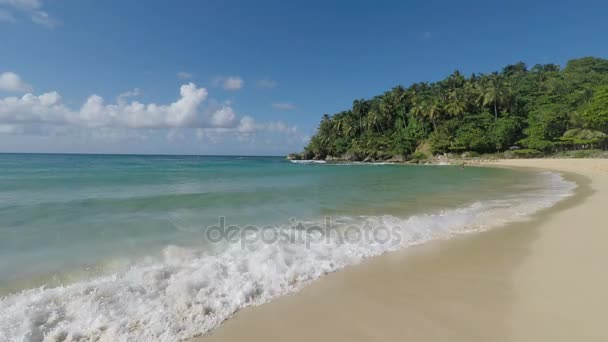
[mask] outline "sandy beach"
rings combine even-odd
[[[580,184],[575,195],[538,214],[531,221],[513,224],[486,232],[433,243],[371,259],[364,263],[329,275],[311,284],[296,294],[280,298],[268,304],[243,310],[208,335],[201,337],[196,341],[391,341],[395,340],[428,341],[607,341],[608,275],[606,271],[608,232],[604,217],[608,200],[608,160],[549,160],[511,160],[494,162],[491,166],[508,167],[528,167],[565,172],[565,177]]]

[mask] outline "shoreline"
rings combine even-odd
[[[420,341],[461,341],[586,340],[602,340],[608,337],[601,322],[608,299],[604,289],[608,287],[608,278],[603,270],[602,261],[608,259],[608,250],[602,245],[608,238],[601,225],[602,203],[608,200],[608,160],[596,159],[559,160],[555,159],[517,159],[494,161],[480,166],[518,168],[522,167],[565,172],[568,179],[575,179],[579,185],[574,195],[534,215],[531,221],[515,223],[488,231],[424,245],[372,258],[360,264],[323,277],[297,293],[280,298],[261,306],[246,308],[208,334],[193,340],[198,341],[250,340],[269,341],[277,340],[306,341],[320,337],[333,340],[349,339],[357,341],[409,339]],[[571,227],[586,229],[582,234]]]

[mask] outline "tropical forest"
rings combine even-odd
[[[563,68],[555,64],[539,64],[529,67],[523,62],[505,66],[502,70],[490,73],[474,73],[468,77],[457,70],[442,80],[434,83],[422,82],[413,84],[408,87],[398,86],[370,99],[355,99],[351,108],[331,115],[324,114],[317,130],[302,153],[289,155],[290,159],[355,160],[371,161],[392,159],[402,161],[438,155],[513,153],[524,156],[538,156],[568,150],[603,149],[608,148],[608,59],[586,57],[569,61]]]

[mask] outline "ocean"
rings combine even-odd
[[[25,154],[0,154],[0,341],[92,340],[109,341],[178,341],[208,332],[246,306],[257,305],[297,290],[328,273],[359,263],[364,259],[431,241],[481,231],[531,217],[535,212],[551,206],[572,193],[576,185],[553,173],[492,168],[344,163],[294,163],[279,157]]]

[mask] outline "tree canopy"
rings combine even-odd
[[[370,99],[358,99],[353,102],[352,108],[332,115],[324,115],[315,134],[305,148],[304,157],[309,158],[324,159],[328,157],[357,156],[375,158],[386,158],[394,156],[410,157],[418,151],[436,153],[473,151],[479,153],[488,153],[504,151],[515,145],[545,151],[574,148],[606,146],[608,129],[608,60],[591,57],[587,57],[569,61],[563,70],[556,64],[535,65],[530,69],[522,62],[504,67],[501,71],[487,74],[473,74],[467,78],[457,70],[443,80],[434,83],[422,82],[413,84],[408,87],[398,86]]]

